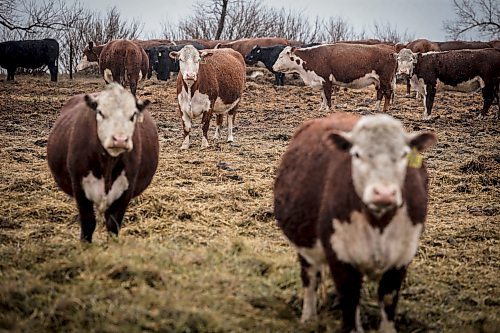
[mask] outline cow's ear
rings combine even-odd
[[[393,58],[397,60],[398,54],[399,53],[392,53]]]
[[[222,43],[217,43],[214,47],[214,49],[220,49],[222,47]]]
[[[88,46],[89,50],[92,50],[94,45],[95,44],[91,41],[89,41]]]
[[[143,101],[139,100],[136,101],[136,106],[139,111],[140,112],[144,111],[150,104],[151,103],[150,100],[147,99]]]
[[[85,95],[84,98],[85,101],[87,106],[93,110],[97,110],[98,102],[89,95]]]
[[[422,131],[424,132],[419,132],[411,133],[407,134],[407,141],[409,146],[416,149],[420,152],[424,151],[436,143],[437,139],[434,133],[430,132]]]
[[[327,135],[327,141],[328,143],[333,145],[335,148],[339,150],[348,152],[352,146],[352,141],[350,137],[349,133],[339,131],[335,131],[330,133]]]
[[[296,49],[297,51],[297,47],[296,46],[292,46],[290,50],[292,54],[293,53],[295,52]]]
[[[173,59],[178,60],[179,58],[179,53],[175,51],[171,51],[169,54],[169,57]]]

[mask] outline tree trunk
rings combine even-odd
[[[222,6],[221,15],[219,19],[217,31],[215,37],[216,40],[219,40],[221,36],[224,26],[225,19],[227,11],[228,1],[230,0],[222,0]]]

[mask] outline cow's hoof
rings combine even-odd
[[[209,147],[209,144],[207,139],[203,137],[202,140],[201,149],[205,149]]]
[[[309,313],[310,314],[303,313],[300,319],[300,322],[304,324],[310,323],[315,321],[317,320],[317,316],[318,315]]]

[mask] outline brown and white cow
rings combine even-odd
[[[490,49],[464,50],[455,50],[442,52],[414,53],[408,49],[404,49],[395,55],[398,64],[397,75],[405,75],[411,78],[416,84],[418,91],[423,95],[424,112],[423,119],[431,119],[431,112],[438,84],[441,90],[447,90],[463,92],[475,92],[481,89],[484,102],[480,117],[485,117],[497,94],[500,77],[500,50]]]
[[[47,150],[48,165],[57,184],[64,192],[75,198],[79,212],[82,241],[91,242],[96,223],[94,208],[104,216],[108,232],[117,235],[130,200],[143,192],[150,183],[155,172],[158,162],[159,146],[156,126],[146,108],[150,104],[148,100],[141,102],[136,100],[132,94],[116,83],[110,83],[102,92],[90,95],[77,95],[70,98],[64,106],[49,135]]]
[[[333,85],[357,89],[363,88],[373,84],[377,92],[378,108],[381,100],[385,95],[385,101],[383,111],[386,112],[395,86],[395,76],[396,62],[391,55],[394,51],[393,47],[386,45],[367,45],[340,43],[326,44],[304,48],[285,47],[273,66],[273,70],[286,73],[299,73],[305,84],[314,88],[321,89],[322,101],[320,109],[331,109],[331,97]]]
[[[105,45],[106,44],[99,45],[95,45],[93,41],[89,41],[88,45],[85,48],[83,52],[83,56],[81,60],[79,62],[76,68],[77,71],[81,71],[89,67],[96,65],[98,65],[99,61],[99,57],[102,50]]]
[[[103,76],[106,83],[117,82],[124,86],[128,83],[131,91],[135,97],[138,83],[141,79],[146,77],[149,70],[149,59],[144,49],[133,42],[128,40],[119,39],[108,42],[103,48],[100,54],[99,59],[100,72]]]
[[[224,114],[228,113],[228,133],[227,142],[234,142],[233,125],[237,108],[245,86],[245,77],[246,71],[243,57],[237,52],[231,49],[212,49],[199,51],[193,45],[187,45],[177,52],[170,52],[170,57],[179,61],[180,69],[177,80],[177,92],[178,104],[184,132],[184,140],[180,149],[188,149],[190,144],[190,132],[193,119],[201,116],[203,134],[201,148],[207,148],[209,144],[207,135],[210,121],[213,114],[218,118],[214,138],[218,140],[220,128],[222,124]]]
[[[280,162],[274,187],[274,212],[279,226],[298,253],[304,290],[303,308],[301,322],[315,318],[317,303],[316,289],[320,280],[323,265],[328,265],[337,291],[342,311],[342,332],[362,332],[359,304],[363,275],[379,282],[378,295],[382,318],[379,332],[395,332],[394,319],[400,288],[409,265],[416,253],[427,213],[428,189],[427,173],[419,154],[433,143],[436,137],[430,133],[406,133],[401,123],[390,116],[383,114],[361,117],[351,114],[340,113],[329,117],[307,121],[296,132]]]

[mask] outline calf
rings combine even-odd
[[[99,45],[95,45],[93,41],[89,41],[88,45],[85,48],[83,52],[83,56],[76,67],[77,71],[81,71],[85,69],[94,65],[98,65],[99,63],[99,57],[103,48],[104,48],[105,44]]]
[[[158,80],[167,81],[170,77],[170,72],[179,72],[179,62],[169,56],[170,52],[175,51],[180,51],[186,44],[179,44],[181,45],[161,46],[154,47],[149,50],[148,55],[152,69],[157,73]],[[192,42],[188,44],[195,46],[196,49],[200,50],[205,49],[203,45],[197,42]]]
[[[53,39],[45,39],[41,40],[6,41],[0,43],[0,66],[7,70],[7,81],[13,81],[17,67],[29,68],[33,69],[41,67],[45,65],[48,67],[51,77],[51,81],[57,81],[58,71],[59,45],[57,41]]]
[[[75,198],[79,212],[82,241],[91,242],[96,225],[95,208],[105,219],[107,229],[111,234],[118,235],[126,209],[131,199],[142,193],[150,183],[157,167],[159,148],[157,129],[149,113],[145,110],[150,101],[137,102],[132,94],[116,83],[111,83],[101,93],[89,95],[78,95],[71,97],[63,107],[49,136],[47,150],[48,165],[57,184],[64,192]]]
[[[409,265],[417,250],[427,211],[427,194],[428,190],[427,173],[419,153],[432,144],[436,138],[430,133],[405,133],[402,123],[387,115],[377,115],[360,118],[352,114],[337,114],[330,117],[312,120],[305,123],[297,130],[279,165],[274,186],[274,211],[277,223],[298,253],[304,290],[304,297],[301,322],[313,319],[316,315],[316,292],[323,265],[328,265],[337,291],[342,312],[342,332],[363,332],[360,320],[359,302],[363,276],[379,282],[378,297],[382,315],[380,332],[395,332],[394,320],[399,291]]]
[[[431,119],[431,112],[436,92],[436,88],[439,82],[443,90],[450,90],[464,92],[473,92],[481,90],[484,102],[480,117],[484,117],[498,94],[498,87],[500,79],[500,50],[491,49],[465,50],[455,50],[443,52],[432,52],[417,54],[408,49],[404,49],[395,55],[398,64],[397,75],[406,75],[418,84],[417,88],[423,96],[424,111],[423,120]]]
[[[357,89],[366,87],[373,84],[377,92],[378,105],[385,95],[384,112],[386,112],[393,93],[393,87],[395,83],[395,75],[396,62],[392,56],[395,48],[385,45],[367,45],[338,43],[336,44],[327,44],[305,48],[285,47],[273,66],[273,70],[288,73],[299,73],[305,84],[321,90],[322,98],[322,104],[319,110],[331,108],[331,97],[333,85]]]
[[[184,133],[184,140],[180,149],[188,149],[190,144],[189,137],[193,119],[202,115],[203,126],[202,149],[209,147],[207,135],[210,121],[213,113],[217,115],[217,126],[215,132],[214,139],[218,139],[220,127],[223,121],[223,114],[228,113],[228,133],[227,142],[233,142],[233,123],[238,105],[245,86],[245,64],[242,56],[236,51],[229,49],[199,51],[193,45],[186,45],[179,52],[174,51],[170,52],[170,57],[179,61],[180,69],[177,81],[177,92],[178,102]]]
[[[109,42],[103,47],[99,57],[99,64],[101,73],[104,77],[104,79],[108,84],[112,81],[117,82],[124,86],[129,83],[131,92],[135,97],[138,82],[147,75],[149,67],[149,60],[147,55],[143,48],[139,46],[135,43],[128,40],[121,39]]]

